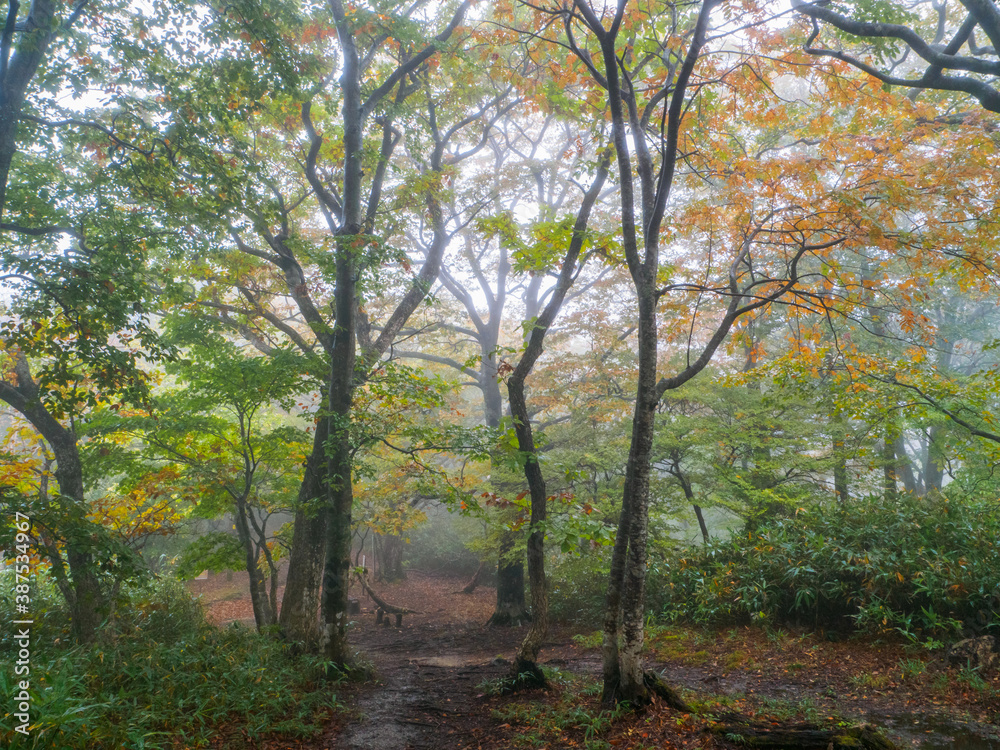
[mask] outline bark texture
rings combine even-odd
[[[318,649],[320,638],[318,618],[323,567],[325,558],[328,509],[325,501],[327,489],[325,485],[326,469],[325,444],[328,433],[328,421],[320,418],[317,422],[312,451],[307,459],[303,480],[299,490],[293,529],[293,538],[289,558],[288,571],[279,619],[279,623],[284,637],[311,651]]]
[[[42,61],[59,26],[55,18],[56,3],[52,0],[33,0],[23,24],[23,31],[14,30],[20,4],[11,1],[3,34],[2,46],[4,57],[0,71],[0,220],[4,212],[8,180],[12,162],[17,150],[17,125],[26,98],[28,87]],[[15,34],[19,35],[18,42],[14,42]]]
[[[352,21],[342,0],[329,0],[341,53],[340,89],[343,99],[343,168],[339,194],[331,193],[316,166],[325,139],[312,126],[310,102],[302,106],[302,120],[311,143],[306,159],[306,175],[335,231],[335,285],[333,335],[328,385],[328,431],[326,496],[327,500],[326,544],[321,601],[321,648],[327,660],[338,668],[349,667],[351,660],[346,636],[353,505],[352,477],[353,449],[350,433],[354,389],[387,350],[439,274],[443,251],[448,239],[441,207],[432,191],[427,194],[427,213],[434,235],[421,270],[372,343],[367,338],[367,326],[363,329],[366,341],[361,358],[357,356],[359,324],[358,277],[361,257],[369,239],[381,199],[382,181],[392,144],[388,117],[383,124],[383,147],[366,202],[363,192],[363,132],[376,106],[395,92],[397,103],[416,87],[405,88],[404,81],[439,51],[462,20],[472,0],[463,1],[443,31],[429,44],[404,60],[363,98],[360,84],[365,72],[353,34]],[[448,138],[438,138],[429,159],[430,169],[440,173]]]

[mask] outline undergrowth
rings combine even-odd
[[[593,696],[599,693],[599,683],[597,690],[584,688],[578,693],[568,686],[556,701],[550,703],[531,701],[510,703],[492,711],[493,718],[517,730],[512,740],[513,747],[532,748],[550,747],[554,743],[565,743],[588,750],[604,750],[610,746],[603,736],[618,720],[631,713],[627,708],[604,709],[595,705]]]
[[[168,579],[126,590],[119,600],[115,619],[104,626],[97,641],[87,646],[74,645],[68,634],[67,619],[55,592],[42,580],[32,596],[33,624],[30,664],[31,724],[27,737],[15,731],[15,718],[5,711],[0,720],[0,746],[7,748],[58,748],[62,750],[102,750],[172,748],[182,739],[184,747],[208,747],[211,741],[238,748],[267,735],[310,737],[338,704],[330,686],[322,684],[323,664],[311,657],[296,656],[274,637],[243,627],[216,628],[205,621],[200,607],[177,581]],[[12,665],[16,651],[11,620],[16,619],[8,594],[0,594],[0,661]],[[16,686],[12,668],[0,671],[0,693],[13,697]],[[3,593],[13,589],[2,581]]]
[[[895,631],[930,648],[941,644],[940,639],[957,637],[964,631],[1000,633],[1000,521],[994,504],[921,499],[904,496],[891,503],[875,498],[802,510],[793,517],[775,519],[757,529],[702,548],[689,548],[668,569],[666,618],[687,619],[697,623],[757,622],[762,624],[796,622],[815,628],[854,629],[873,634]]]

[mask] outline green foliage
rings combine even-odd
[[[245,553],[239,539],[234,535],[223,532],[210,532],[193,540],[182,553],[175,569],[175,573],[181,580],[192,579],[206,569],[216,572],[227,570],[238,570],[246,566]]]
[[[832,5],[840,12],[846,12],[859,22],[912,25],[920,20],[917,14],[909,10],[909,6],[902,6],[898,3],[885,0],[865,0],[864,2],[838,3]],[[901,54],[904,45],[892,37],[870,37],[860,38],[844,32],[836,34],[850,44],[864,44],[881,64],[890,61]]]
[[[218,629],[205,622],[199,606],[176,580],[162,579],[149,586],[130,587],[123,592],[115,622],[103,632],[101,640],[89,647],[72,647],[60,624],[67,619],[51,586],[42,579],[32,599],[37,619],[32,631],[32,729],[29,738],[13,732],[13,717],[7,713],[0,722],[0,744],[10,749],[58,747],[62,750],[117,750],[121,748],[173,748],[180,737],[186,747],[207,747],[220,741],[227,747],[273,735],[308,737],[319,731],[323,720],[337,704],[335,694],[319,685],[323,665],[309,657],[295,657],[285,645],[241,627]],[[8,593],[14,589],[4,577],[0,597],[0,621],[4,626],[0,647],[0,660],[13,664],[16,645],[12,639],[13,604]],[[0,672],[0,687],[6,695],[14,695],[11,670]],[[229,733],[234,733],[232,745],[225,745]]]
[[[594,700],[588,697],[596,692],[592,685],[567,685],[556,703],[514,702],[492,712],[494,718],[515,727],[519,731],[513,739],[514,747],[549,747],[566,743],[568,733],[581,736],[579,746],[593,750],[606,750],[611,745],[600,736],[607,733],[617,721],[627,715],[630,710],[625,704],[609,710],[594,705]]]
[[[668,604],[664,615],[702,622],[748,621],[766,623],[801,621],[816,627],[849,628],[875,634],[896,630],[915,640],[918,635],[952,636],[965,625],[1000,630],[1000,557],[997,553],[1000,523],[994,503],[921,499],[904,496],[890,503],[874,497],[844,506],[822,506],[791,518],[775,519],[755,530],[706,547],[689,549],[674,562],[667,577]]]
[[[549,564],[547,575],[550,588],[550,616],[555,620],[596,626],[601,622],[607,585],[607,579],[610,554],[608,550],[589,550],[579,555],[560,555]]]
[[[92,520],[88,515],[90,508],[65,496],[47,497],[0,493],[0,510],[6,523],[0,525],[8,539],[13,537],[16,512],[31,519],[31,536],[53,542],[51,547],[41,543],[31,543],[31,551],[47,562],[65,565],[63,550],[67,544],[89,554],[100,582],[109,590],[116,581],[129,580],[140,581],[148,576],[148,568],[126,539],[114,530]],[[53,557],[53,551],[58,552],[59,561]]]

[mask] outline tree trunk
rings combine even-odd
[[[702,536],[704,545],[707,545],[711,539],[701,506],[695,500],[692,484],[681,468],[680,463],[679,451],[674,451],[672,456],[673,464],[671,471],[680,483],[686,498],[691,504],[697,520]]]
[[[71,521],[65,534],[66,544],[66,557],[73,589],[73,599],[69,602],[74,634],[83,643],[92,641],[101,623],[108,612],[108,603],[98,577],[86,530],[83,526],[89,523],[86,518],[82,472],[75,436],[68,432],[63,440],[49,441],[57,466],[55,473],[61,495],[73,505],[67,516]]]
[[[15,106],[5,103],[0,106],[0,217],[2,217],[5,205],[7,186],[11,164],[17,149],[16,142],[17,124],[22,102],[18,101]]]
[[[13,51],[4,49],[10,56],[5,62],[4,76],[0,82],[0,219],[4,213],[9,172],[13,158],[17,150],[16,142],[17,124],[21,114],[28,86],[45,56],[50,42],[60,25],[55,17],[56,3],[52,0],[32,0],[27,16],[23,20],[24,30],[19,32],[20,40]],[[10,4],[11,9],[16,13],[16,6]]]
[[[512,555],[520,540],[520,533],[504,527],[500,532],[496,584],[496,607],[488,622],[489,626],[518,626],[530,620],[525,599],[524,568],[522,557]],[[502,413],[502,397],[499,385],[495,350],[499,334],[494,321],[499,324],[502,308],[492,309],[486,343],[490,348],[483,347],[480,380],[484,401],[484,411],[486,426],[496,429],[500,425]],[[504,470],[498,457],[491,456],[491,477],[496,477]],[[511,487],[505,488],[501,482],[494,480],[494,489],[499,495]]]
[[[703,513],[701,506],[696,503],[691,503],[696,516],[703,539],[703,542],[706,546],[710,541],[710,535]]]
[[[544,310],[540,315],[531,315],[534,320],[524,353],[507,383],[512,417],[519,450],[525,457],[524,474],[529,490],[531,512],[527,548],[528,567],[531,584],[532,622],[529,631],[521,645],[514,661],[512,678],[515,686],[546,684],[546,678],[537,664],[538,655],[548,631],[549,605],[544,556],[544,527],[547,516],[547,495],[525,397],[525,383],[543,349],[545,334],[554,321],[577,272],[577,266],[591,210],[605,182],[609,157],[607,153],[601,159],[596,179],[585,195],[574,224],[573,235],[562,263],[558,281]]]
[[[320,638],[318,619],[322,576],[325,554],[328,512],[325,487],[326,465],[325,444],[329,433],[327,420],[321,417],[317,420],[312,451],[307,459],[303,481],[299,488],[285,590],[283,595],[279,622],[284,637],[311,651],[318,649]]]
[[[516,685],[523,686],[533,685],[543,686],[548,682],[536,662],[543,642],[548,632],[549,618],[548,590],[544,562],[544,532],[542,528],[547,515],[545,483],[538,460],[524,398],[523,381],[515,383],[513,377],[509,385],[511,405],[517,431],[520,450],[528,455],[525,465],[525,472],[531,498],[530,531],[527,542],[527,556],[532,608],[531,626],[516,655],[512,669],[512,677]]]
[[[893,502],[897,497],[898,492],[896,478],[896,459],[893,439],[890,434],[891,428],[887,427],[881,444],[883,469],[883,495],[886,502]]]
[[[924,482],[926,492],[942,490],[946,462],[944,452],[941,447],[944,430],[940,425],[932,425],[928,432],[928,442],[925,461]]]
[[[531,617],[527,610],[525,600],[524,567],[520,557],[512,559],[519,537],[519,533],[506,528],[501,531],[497,579],[497,598],[496,609],[487,624],[491,626],[518,626],[530,621]]]
[[[321,604],[322,622],[321,640],[326,660],[339,667],[347,666],[350,660],[346,638],[346,627],[352,530],[353,491],[352,486],[352,450],[350,431],[355,355],[355,272],[354,251],[348,239],[341,239],[337,251],[337,285],[335,338],[329,387],[330,456],[328,466],[328,518]],[[345,97],[345,110],[351,106],[351,100]],[[352,237],[359,227],[355,227],[348,232]]]
[[[239,539],[244,549],[245,565],[249,579],[249,587],[255,623],[258,630],[274,624],[276,619],[268,594],[266,578],[260,566],[258,547],[253,537],[247,517],[248,512],[252,512],[247,506],[245,498],[237,498],[236,503],[235,524]]]
[[[648,522],[649,479],[656,405],[657,325],[655,312],[656,296],[654,284],[644,272],[635,277],[639,308],[638,333],[638,351],[639,369],[632,429],[618,532],[613,551],[607,592],[602,652],[604,681],[602,702],[609,705],[623,700],[639,704],[648,701],[649,692],[644,684],[641,654],[644,636],[644,600]]]
[[[914,475],[912,468],[910,459],[906,451],[903,435],[899,433],[893,442],[893,450],[895,457],[895,464],[898,476],[902,479],[903,485],[906,492],[916,494],[922,494],[922,488]]]
[[[380,544],[378,545],[379,555],[377,580],[384,582],[395,582],[405,579],[405,572],[403,568],[403,557],[404,545],[403,538],[398,535],[379,535]]]
[[[26,358],[22,353],[16,353],[14,365],[16,386],[0,380],[0,397],[27,419],[49,445],[56,463],[55,475],[63,508],[63,527],[57,530],[64,536],[66,565],[69,572],[68,581],[56,544],[48,545],[60,585],[70,611],[74,634],[82,643],[92,641],[101,623],[109,612],[108,601],[100,581],[93,556],[91,535],[88,528],[90,522],[87,518],[82,467],[75,433],[60,423],[44,406]]]
[[[834,487],[837,500],[842,505],[850,500],[849,490],[849,477],[847,465],[847,456],[845,448],[845,429],[842,415],[836,414],[831,417],[832,444],[834,463]]]

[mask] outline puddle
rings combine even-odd
[[[870,714],[866,720],[880,727],[905,747],[919,748],[921,750],[1000,750],[1000,734],[996,728],[984,725],[955,723],[933,716],[889,716]]]
[[[481,658],[470,658],[457,655],[444,655],[444,656],[409,659],[410,664],[422,666],[449,668],[456,668],[478,664],[482,662]]]

